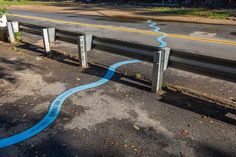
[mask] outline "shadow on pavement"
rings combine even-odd
[[[35,52],[39,54],[41,55],[39,56],[43,56],[57,61],[60,62],[70,65],[75,66],[79,66],[78,62],[80,62],[75,57],[68,55],[66,55],[57,51],[52,50],[52,52],[47,54],[43,49],[28,43],[24,42],[22,42],[22,45],[16,46],[19,48],[31,51],[31,52]]]
[[[194,112],[204,116],[213,118],[232,125],[236,125],[236,119],[234,119],[229,117],[228,118],[226,114],[230,113],[236,115],[236,110],[233,109],[225,106],[220,105],[216,103],[207,101],[196,97],[190,96],[180,92],[171,90],[169,89],[163,89],[167,92],[161,97],[160,101],[170,105]]]
[[[119,72],[119,68],[118,70],[111,80],[112,81],[126,85],[132,87],[143,90],[148,91],[150,91],[150,88],[148,84],[148,81],[134,79],[136,78],[133,76],[128,76],[121,73],[123,72]],[[101,78],[104,76],[108,68],[107,67],[95,64],[89,64],[89,68],[85,69],[84,70],[83,72],[87,74],[94,75]]]
[[[112,16],[112,17],[102,13],[102,12],[98,14],[102,14],[100,15],[90,15],[78,14],[80,13],[74,14],[70,13],[69,15],[66,15],[66,17],[74,17],[72,18],[76,17],[89,19],[101,21],[112,22],[116,22],[121,23],[119,22],[126,23],[139,23],[143,21],[146,21],[146,19],[129,18],[128,18],[124,16]]]
[[[10,69],[16,70],[16,71],[28,69],[33,67],[34,65],[26,63],[21,60],[17,59],[12,60],[1,57],[0,58],[0,79],[2,79],[8,81],[15,84],[16,80],[9,72]],[[10,68],[6,69],[4,65],[4,64],[8,65]]]
[[[163,90],[167,93],[165,93],[160,100],[160,101],[170,105],[174,106],[197,113],[201,115],[213,118],[232,125],[236,125],[236,119],[227,116],[226,114],[229,113],[236,115],[236,110],[233,109],[225,106],[220,105],[216,103],[205,100],[176,91],[167,88]],[[44,56],[72,66],[79,66],[78,61],[75,57],[67,55],[54,51],[53,51],[51,55],[47,55],[43,50],[31,45],[27,43],[22,44],[24,45],[18,46],[21,48],[39,53]],[[122,84],[136,88],[141,90],[150,91],[150,83],[149,81],[141,80],[136,79],[134,76],[128,76],[124,74],[121,72],[117,72],[116,74],[111,80]],[[89,64],[89,68],[83,70],[84,73],[97,76],[98,77],[102,78],[105,74],[107,70],[107,68],[108,67],[99,65],[93,64]]]

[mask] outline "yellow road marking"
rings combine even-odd
[[[146,35],[150,35],[155,36],[158,34],[155,32],[147,30],[143,30],[132,28],[122,27],[118,27],[110,25],[103,25],[89,24],[78,22],[68,21],[53,19],[46,18],[40,17],[30,16],[15,14],[8,14],[11,16],[23,18],[37,20],[46,21],[56,23],[70,24],[83,26],[90,27],[105,29],[109,29],[111,30],[128,32],[145,34]],[[236,46],[236,42],[235,41],[225,40],[215,39],[199,37],[195,37],[183,35],[175,34],[166,34],[168,37],[180,39],[190,40],[211,43],[223,44]]]

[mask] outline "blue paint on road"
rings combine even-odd
[[[163,38],[166,38],[167,36],[165,33],[161,32],[160,33],[160,28],[158,27],[156,23],[151,20],[150,20],[146,22],[150,24],[148,25],[152,28],[154,28],[154,31],[157,32],[157,33],[163,35],[159,37],[157,37],[157,41],[161,43],[160,44],[158,47],[162,48],[167,46],[167,44],[164,40],[163,42]]]
[[[3,148],[23,141],[32,137],[39,133],[45,129],[51,124],[53,123],[58,116],[62,105],[65,100],[73,94],[86,89],[97,87],[106,83],[112,78],[115,73],[115,70],[119,67],[126,64],[137,63],[142,62],[139,60],[130,60],[128,61],[124,61],[116,63],[109,67],[109,68],[105,76],[101,79],[95,82],[89,84],[83,85],[76,87],[64,92],[55,99],[52,103],[46,116],[39,122],[38,123],[27,130],[15,135],[6,138],[0,139],[0,148]],[[155,29],[154,30],[154,31],[160,34],[162,34],[162,36],[158,37],[157,40],[161,44],[157,47],[165,47],[167,44],[162,39],[166,37],[165,33],[159,32],[160,28],[159,27],[158,28],[156,23],[155,23],[150,20],[151,21],[146,21],[150,24],[149,26]]]
[[[60,111],[62,105],[65,100],[72,95],[77,92],[87,89],[97,87],[106,83],[112,78],[115,73],[115,70],[119,67],[126,64],[136,63],[141,62],[138,60],[132,60],[128,61],[124,61],[111,65],[103,78],[95,82],[89,84],[83,85],[76,87],[64,92],[55,99],[52,103],[47,114],[42,120],[32,127],[27,130],[15,135],[0,140],[0,148],[3,148],[20,142],[30,138],[35,135],[39,133],[49,126],[49,125],[53,123],[56,118],[57,118]]]

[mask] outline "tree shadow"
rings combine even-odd
[[[108,150],[92,148],[87,148],[83,146],[82,148],[80,147],[76,147],[69,145],[65,145],[63,141],[65,140],[63,139],[61,140],[54,137],[49,137],[49,138],[38,145],[36,147],[32,148],[24,149],[26,150],[25,153],[23,153],[25,157],[29,157],[41,154],[45,154],[46,156],[55,157],[69,157],[73,156],[84,157],[104,157],[102,156],[110,157],[119,155],[118,156],[122,155],[121,154],[125,155],[121,152],[120,152],[113,147],[113,150]],[[101,148],[101,146],[98,146],[96,147]]]
[[[170,105],[196,113],[205,116],[213,118],[232,125],[236,125],[236,119],[227,116],[226,114],[230,113],[236,116],[236,110],[233,109],[226,106],[223,106],[214,102],[210,102],[206,100],[183,93],[166,88],[164,88],[165,94],[161,97],[160,101]],[[127,75],[122,72],[122,66],[121,69],[118,69],[114,77],[110,80],[119,83],[138,89],[148,91],[152,91],[150,86],[151,82],[146,80],[138,79],[133,75]],[[49,55],[45,54],[45,52],[41,49],[36,49],[29,46],[31,45],[26,43],[19,47],[30,50],[44,56],[72,66],[79,66],[78,60],[73,57],[69,57],[61,53],[54,51]],[[94,63],[90,63],[89,68],[83,69],[83,73],[99,77],[99,78],[103,78],[108,68],[106,65],[99,65]]]
[[[195,152],[198,152],[194,154],[197,156],[195,157],[200,157],[204,156],[211,157],[232,157],[236,155],[235,152],[232,152],[236,150],[231,150],[231,152],[229,152],[221,148],[222,149],[216,148],[216,147],[212,145],[206,144],[197,143],[196,146],[198,148],[195,148]]]
[[[101,13],[100,14],[102,15],[92,15],[76,14],[71,14],[71,12],[68,16],[67,14],[66,17],[76,17],[89,19],[101,21],[114,22],[121,23],[119,22],[126,23],[139,23],[143,21],[145,20],[141,20],[136,18],[130,18],[119,16],[115,16],[109,17],[108,15]]]
[[[40,55],[41,56],[49,58],[57,61],[60,62],[70,65],[75,66],[79,66],[79,60],[74,56],[72,56],[68,54],[67,55],[54,50],[50,50],[52,51],[50,53],[46,53],[43,49],[37,46],[35,46],[31,44],[26,42],[22,42],[22,44],[17,46],[19,48],[30,51],[34,53],[34,52]]]
[[[135,76],[130,76],[123,74],[122,70],[117,69],[115,75],[111,78],[111,82],[112,81],[129,86],[135,88],[142,90],[149,91],[151,91],[151,89],[149,85],[149,81],[138,79],[135,78]],[[89,64],[89,68],[83,70],[83,74],[84,73],[91,75],[94,75],[98,77],[103,78],[108,69],[106,66],[99,65],[95,64]]]
[[[14,78],[14,76],[10,73],[9,68],[15,70],[13,71],[18,71],[23,70],[30,69],[34,67],[36,67],[32,64],[26,63],[21,59],[10,60],[10,59],[4,57],[0,57],[0,63],[1,61],[0,70],[0,79],[2,79],[8,81],[12,83],[16,83],[16,78]]]
[[[164,88],[165,92],[166,92],[159,101],[163,102],[168,105],[174,106],[183,109],[188,110],[195,113],[221,121],[232,125],[236,125],[236,119],[235,119],[231,117],[227,116],[227,114],[231,114],[236,115],[236,110],[229,107],[218,104],[214,102],[210,102],[193,96],[187,95],[183,93],[176,91],[170,90],[172,89]]]
[[[78,4],[79,3],[69,4],[71,3],[63,4],[59,4],[55,3],[47,4],[49,6],[55,6],[65,8],[65,10],[74,10],[91,11],[97,11],[104,10],[105,7],[105,9],[122,10],[129,10],[133,9],[131,10],[137,9],[137,7],[142,7],[144,6],[132,5],[134,6],[130,5],[125,5],[123,4],[128,4],[127,1],[126,1],[119,3],[120,2],[120,0],[119,1],[119,2],[117,1],[118,3],[108,4],[109,3],[104,4],[103,2],[103,4],[99,3],[86,3],[88,4],[84,3]],[[66,8],[66,7],[70,7],[71,8]],[[122,7],[122,8],[119,7],[123,6]]]
[[[205,9],[192,9],[194,8],[188,9],[177,8],[175,9],[171,9],[156,11],[142,11],[136,12],[136,15],[153,16],[184,16],[189,15],[187,16],[192,16],[211,17],[222,17],[222,18],[226,16],[226,17],[231,14],[230,13],[226,11],[217,11]]]
[[[22,42],[24,43],[16,47],[21,48],[27,50],[29,50],[34,53],[34,52],[42,56],[55,60],[59,62],[73,66],[79,66],[79,61],[75,56],[67,55],[64,54],[54,50],[52,50],[50,54],[44,53],[46,52],[42,49],[36,46],[32,46],[30,43]],[[150,88],[148,84],[148,81],[134,79],[136,78],[133,76],[129,76],[125,75],[120,72],[117,72],[116,74],[111,80],[116,82],[124,84],[130,86],[140,89],[148,91],[150,91]],[[89,63],[89,68],[84,69],[83,72],[84,73],[97,76],[98,77],[102,78],[105,74],[107,70],[107,66],[105,66]]]
[[[69,145],[64,146],[64,142],[63,138],[58,139],[54,136],[50,137],[43,141],[32,148],[31,145],[18,145],[23,156],[34,156],[39,155],[38,153],[46,154],[48,156],[62,157],[70,156],[74,156],[77,154],[84,157],[121,156],[126,156],[125,152],[122,152],[113,147],[103,150],[98,149],[100,145],[95,145],[93,148],[87,147],[80,148]],[[173,106],[206,116],[213,118],[232,125],[236,125],[236,120],[228,117],[225,115],[228,113],[236,114],[236,111],[230,108],[221,106],[216,103],[210,102],[191,96],[178,92],[167,89],[163,89],[167,92],[160,100],[166,104]],[[141,89],[150,91],[150,87],[148,87],[149,82],[142,80],[137,80],[135,77],[126,75],[121,72],[117,72],[115,76],[111,80],[125,85],[126,85]],[[1,126],[5,125],[8,129],[17,125],[24,122],[20,121],[19,122],[20,116],[24,114],[24,110],[15,108],[10,105],[3,105],[7,107],[6,110],[15,110],[10,114],[1,114],[0,119],[0,124]],[[234,156],[233,154],[224,150],[220,150],[211,145],[203,144],[198,144],[198,152],[197,156],[201,156],[206,154],[206,152],[208,156],[220,156],[225,157]],[[94,64],[90,64],[88,69],[85,69],[83,72],[90,75],[95,75],[98,77],[102,78],[107,70],[108,67]],[[4,58],[2,59],[0,58],[1,61],[7,64],[11,65],[15,68],[19,70],[23,70],[31,67],[31,64],[25,63],[20,60],[16,62],[15,60],[13,61]],[[74,66],[78,66],[78,64],[71,64],[69,60],[69,62],[63,62],[67,59],[72,59],[72,61],[79,61],[65,55],[55,52],[56,57],[60,54],[59,60],[60,62]],[[29,50],[30,48],[34,52],[41,55],[45,55],[45,53],[42,49],[34,50],[37,47],[30,47],[30,44],[26,44],[19,47]],[[27,119],[27,123],[38,121],[40,117],[44,116],[43,112],[36,120],[32,115],[23,119]],[[0,152],[0,157],[5,157],[9,155],[7,154],[5,155],[3,148]],[[50,55],[46,55],[46,57],[54,59],[54,52]],[[19,119],[16,121],[9,121],[13,117]],[[70,109],[75,111],[75,108]],[[141,85],[137,85],[138,82]],[[5,149],[11,149],[11,147]],[[64,117],[63,113],[61,116]],[[126,78],[125,80],[121,78]]]
[[[130,131],[132,124],[127,124],[121,121],[118,125],[116,121],[109,120],[111,121],[98,125],[102,125],[97,128],[96,127],[97,131],[92,130],[86,131],[81,130],[77,132],[75,137],[72,137],[73,132],[69,130],[66,134],[65,132],[59,129],[58,131],[56,128],[50,128],[52,132],[56,132],[56,134],[48,134],[44,136],[44,132],[41,133],[41,137],[38,137],[40,139],[28,139],[27,142],[24,142],[14,145],[19,148],[15,151],[13,147],[7,147],[3,149],[0,149],[0,157],[7,157],[11,156],[9,152],[14,151],[14,155],[27,157],[36,156],[64,157],[78,156],[79,157],[97,157],[132,156],[140,157],[147,153],[151,156],[153,156],[156,149],[162,149],[164,150],[160,150],[154,155],[164,156],[175,156],[176,155],[167,152],[163,149],[171,145],[172,141],[167,139],[152,129],[148,128],[141,128],[141,130],[136,132]],[[222,157],[230,157],[235,156],[234,150],[228,150],[224,147],[218,149],[216,146],[196,141],[189,139],[179,139],[191,144],[186,144],[186,148],[191,147],[192,151],[194,151],[195,156],[200,157],[206,156],[209,157],[213,157],[217,156]],[[126,148],[122,147],[123,139],[126,138],[130,139],[138,138],[132,142],[135,146],[138,139],[142,139],[139,146],[142,150],[143,144],[150,145],[150,149],[145,149],[138,153],[132,153]],[[119,128],[114,134],[110,134],[106,136],[107,127],[111,126]],[[114,136],[116,133],[130,133],[121,137]],[[185,156],[179,149],[179,156]],[[115,129],[110,128],[111,131]],[[37,138],[36,136],[32,138]],[[113,122],[112,124],[109,122]]]

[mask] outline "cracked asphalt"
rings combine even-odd
[[[167,88],[160,94],[151,93],[149,87],[150,64],[139,63],[122,66],[111,81],[102,86],[86,90],[75,94],[66,100],[56,121],[41,133],[27,140],[12,146],[0,149],[0,157],[29,157],[34,156],[67,157],[103,157],[129,157],[184,156],[220,156],[231,157],[236,156],[236,111],[233,107],[234,101],[229,102],[232,106],[206,100],[196,96],[187,94],[181,91]],[[0,139],[23,131],[32,126],[43,118],[46,114],[51,102],[62,92],[73,87],[93,82],[101,78],[105,73],[108,66],[118,61],[128,60],[128,58],[96,51],[89,52],[90,64],[88,69],[79,68],[76,54],[72,57],[65,54],[54,54],[47,57],[39,47],[25,43],[14,46],[0,42]],[[214,95],[228,99],[235,96],[235,83],[214,79],[209,83],[209,77],[198,76],[171,69],[165,75],[165,82],[179,85],[183,84],[182,79],[188,87],[194,87],[203,91],[208,89]],[[74,51],[73,47],[63,49],[59,43],[53,47],[67,52]],[[139,71],[142,75],[143,79],[135,77]],[[212,90],[216,83],[221,90]],[[190,76],[192,81],[186,82]],[[205,82],[208,86],[204,87]]]

